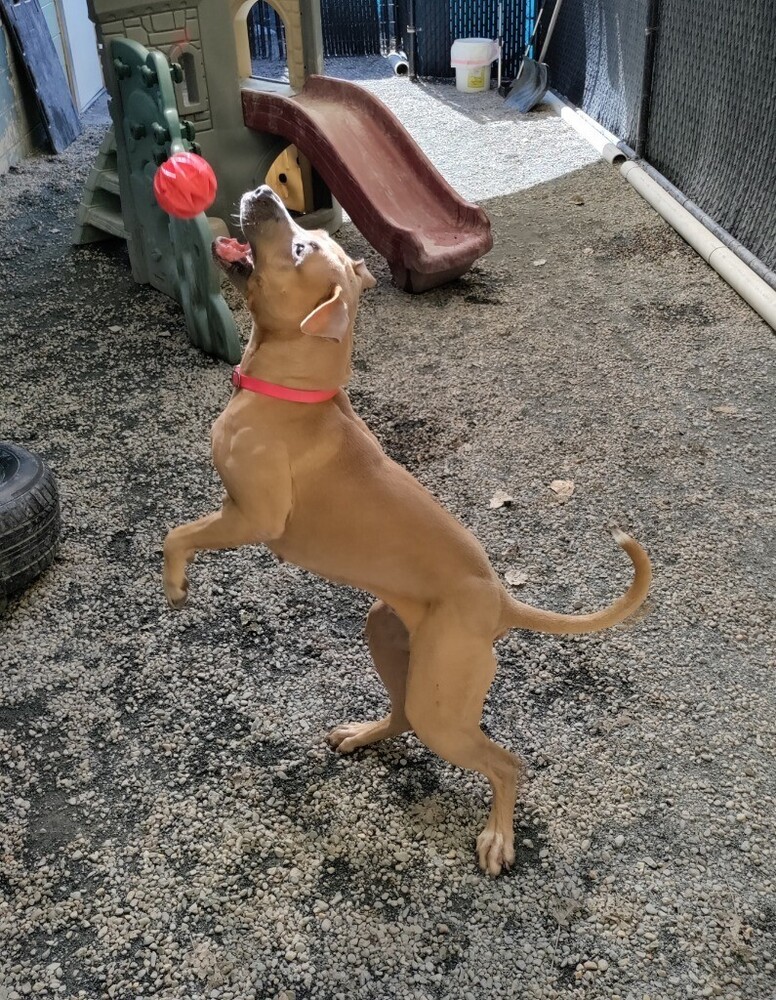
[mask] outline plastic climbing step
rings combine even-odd
[[[92,205],[85,214],[85,227],[96,231],[95,239],[91,240],[84,239],[80,242],[90,242],[111,237],[127,239],[127,233],[121,212],[106,206]]]
[[[115,137],[112,127],[102,143],[84,188],[72,240],[73,244],[85,244],[115,237],[127,239],[127,231],[123,219]]]
[[[106,169],[101,171],[98,181],[100,188],[113,194],[120,197],[120,186],[119,177],[117,169]]]

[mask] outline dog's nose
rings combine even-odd
[[[282,203],[279,197],[270,186],[265,184],[258,187],[253,191],[248,193],[244,196],[244,200],[248,203],[256,205],[265,204],[281,205]]]
[[[241,217],[244,222],[257,222],[274,217],[278,218],[284,214],[283,204],[271,187],[267,185],[262,185],[254,190],[246,193],[241,200]]]

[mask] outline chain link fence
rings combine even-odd
[[[450,52],[453,41],[459,38],[503,38],[503,74],[508,80],[516,76],[523,50],[533,27],[538,0],[436,0],[396,0],[396,31],[398,46],[409,54],[414,39],[416,72],[419,77],[430,79],[447,79],[455,75],[450,65]],[[415,32],[407,29],[414,24]]]
[[[321,0],[321,14],[324,54],[325,58],[370,56],[384,54],[391,50],[395,36],[394,21],[395,0]],[[259,0],[250,11],[247,21],[250,48],[256,74],[276,76],[285,60],[285,32],[282,19],[266,0]]]
[[[429,79],[449,79],[455,75],[450,63],[451,44],[455,39],[472,37],[503,38],[503,74],[506,79],[514,78],[527,40],[533,28],[537,0],[393,0],[321,0],[324,57],[355,57],[385,54],[397,48],[409,54],[414,49],[416,75]],[[257,75],[276,75],[285,59],[285,40],[282,20],[269,4],[262,0],[253,7],[248,18],[249,41]]]
[[[285,70],[286,50],[284,24],[277,12],[267,3],[260,0],[251,9],[246,21],[254,75],[277,77]]]

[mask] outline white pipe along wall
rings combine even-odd
[[[617,145],[617,139],[554,93],[548,92],[543,101],[584,138],[612,165],[618,167],[623,176],[647,203],[657,211],[682,237],[772,328],[776,331],[776,292],[650,176],[642,168],[637,161],[628,158]]]

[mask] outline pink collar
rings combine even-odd
[[[232,385],[236,388],[287,401],[311,404],[323,402],[332,399],[337,393],[339,389],[321,390],[307,390],[291,388],[241,374],[239,365],[233,369],[231,379]]]

